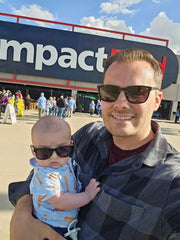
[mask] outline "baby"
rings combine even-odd
[[[95,197],[100,190],[99,183],[95,179],[91,179],[84,192],[81,192],[81,185],[74,171],[74,167],[80,168],[74,160],[72,161],[71,157],[73,150],[73,143],[71,139],[71,134],[70,125],[62,119],[56,116],[47,116],[38,120],[32,128],[31,134],[32,140],[31,150],[34,157],[30,161],[30,163],[34,169],[34,174],[29,188],[33,198],[33,213],[38,219],[48,224],[62,236],[67,236],[68,225],[78,218],[78,209],[87,204]]]

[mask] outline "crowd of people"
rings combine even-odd
[[[37,100],[38,104],[39,118],[40,118],[46,115],[54,115],[62,118],[71,117],[72,117],[72,113],[74,113],[76,108],[76,102],[74,98],[72,97],[68,97],[60,96],[57,100],[55,96],[51,96],[48,98],[45,97],[43,92],[42,92]],[[0,116],[1,118],[1,113],[5,113],[8,104],[13,104],[13,105],[15,109],[16,116],[23,116],[24,114],[24,110],[30,110],[31,97],[28,93],[24,98],[21,92],[21,90],[16,91],[14,94],[9,90],[7,90],[3,89],[0,93]]]
[[[72,117],[72,113],[75,111],[76,107],[76,102],[74,98],[72,97],[65,97],[65,99],[63,95],[56,99],[55,95],[54,97],[50,96],[48,99],[45,97],[43,92],[41,92],[40,96],[37,101],[38,101],[39,118],[43,117],[47,115],[53,115],[57,116],[61,118],[65,118],[67,117],[71,118]]]
[[[93,115],[95,112],[96,109],[96,114],[100,117],[102,118],[102,112],[101,101],[99,100],[97,100],[97,104],[95,104],[94,100],[92,100],[89,105],[89,111],[90,115]]]
[[[24,101],[23,96],[20,90],[16,91],[16,93],[14,94],[9,90],[2,89],[4,90],[0,91],[0,116],[1,118],[1,113],[5,113],[6,109],[8,105],[8,104],[12,104],[14,106],[16,114],[16,116],[23,116],[24,112]]]

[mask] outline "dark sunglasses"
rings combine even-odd
[[[73,145],[67,145],[65,146],[60,146],[56,148],[36,148],[33,146],[36,157],[40,160],[45,160],[51,157],[54,151],[55,151],[58,156],[63,158],[67,157],[71,155],[73,151]]]
[[[130,103],[137,104],[143,103],[146,102],[149,96],[151,90],[156,90],[160,89],[156,87],[142,86],[141,85],[129,86],[125,88],[122,88],[118,86],[114,85],[99,85],[97,86],[101,100],[105,101],[106,102],[115,102],[118,98],[118,97],[122,90],[123,91],[125,92],[125,95],[127,99]]]

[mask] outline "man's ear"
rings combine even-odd
[[[158,92],[155,98],[156,98],[155,101],[154,112],[157,111],[160,105],[162,98],[163,95],[161,90],[159,91]]]

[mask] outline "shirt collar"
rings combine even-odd
[[[152,120],[151,122],[151,126],[153,131],[155,135],[153,140],[152,140],[150,144],[145,151],[139,154],[140,159],[139,160],[141,163],[146,165],[150,167],[155,167],[159,165],[166,160],[167,156],[167,154],[172,154],[173,150],[171,146],[168,143],[166,139],[163,135],[161,131],[161,129],[158,123]],[[112,139],[112,135],[108,132],[106,128],[104,127],[99,136],[101,139],[101,141],[96,141],[100,144],[99,148],[101,149],[101,154],[104,158],[108,158],[109,153],[109,149],[110,143]]]
[[[161,129],[158,123],[154,121],[151,121],[151,125],[152,129],[155,134],[154,138],[146,150],[142,153],[143,155],[143,161],[142,159],[143,164],[144,164],[151,167],[155,167],[159,165],[165,161],[168,153],[172,153],[172,151],[166,139],[163,135],[161,131]]]

